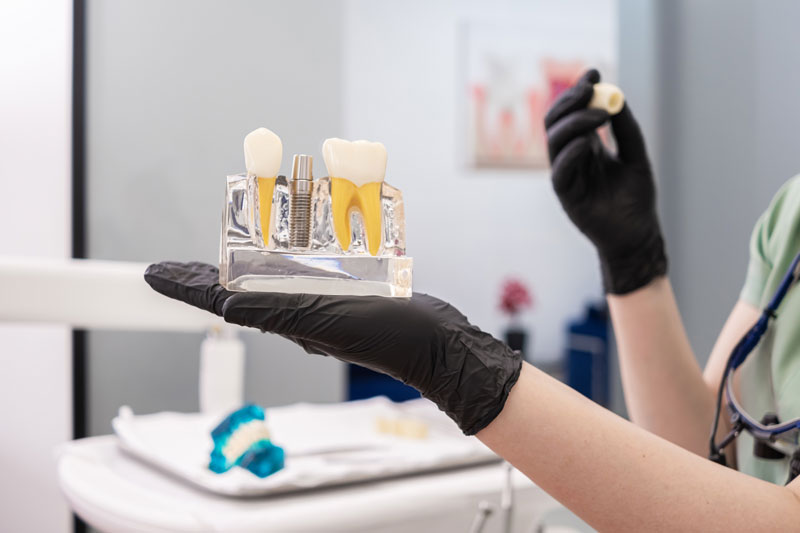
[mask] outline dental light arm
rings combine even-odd
[[[3,292],[0,298],[0,321],[66,324],[74,328],[127,330],[200,332],[226,326],[221,318],[161,297],[153,292],[143,279],[143,273],[147,265],[138,263],[88,260],[0,257],[0,282]]]
[[[228,325],[219,317],[162,297],[152,291],[142,278],[146,264],[106,261],[0,257],[0,322],[65,324],[74,328],[143,331],[210,332],[200,348],[199,400],[203,412],[225,411],[240,406],[243,400],[244,344],[232,334],[234,326]]]

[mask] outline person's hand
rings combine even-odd
[[[666,274],[667,260],[656,210],[654,181],[643,137],[627,103],[617,115],[611,116],[604,110],[586,108],[593,94],[593,84],[599,82],[600,76],[596,70],[589,70],[574,86],[563,93],[550,109],[545,118],[554,189],[568,216],[596,247],[600,260],[604,287],[607,293],[624,294],[633,291]],[[603,144],[595,130],[609,120],[617,146],[617,154],[610,152]]]
[[[487,426],[501,411],[511,388],[515,384],[521,370],[521,355],[490,335],[470,324],[466,317],[448,303],[424,294],[415,294],[409,299],[377,297],[356,297],[274,293],[230,292],[220,286],[218,268],[202,263],[163,262],[149,266],[144,278],[157,292],[221,316],[228,322],[278,334],[293,341],[310,353],[328,355],[387,374],[412,386],[435,403],[455,421],[465,434],[472,435]]]

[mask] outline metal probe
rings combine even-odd
[[[300,249],[308,249],[310,245],[311,221],[312,210],[311,203],[313,184],[312,166],[313,160],[311,155],[297,154],[293,158],[292,174],[289,183],[290,196],[289,221],[289,243],[291,248]]]

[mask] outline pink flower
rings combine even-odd
[[[532,298],[526,286],[520,280],[511,278],[505,281],[502,288],[500,304],[500,308],[503,312],[513,316],[526,308],[531,307],[533,303]]]

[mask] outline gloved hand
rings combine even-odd
[[[327,355],[390,375],[417,389],[449,415],[468,436],[485,428],[500,412],[521,370],[521,356],[505,344],[470,324],[465,316],[446,302],[424,294],[414,294],[411,299],[375,297],[355,297],[276,293],[230,292],[220,286],[218,268],[202,263],[163,262],[149,266],[144,278],[157,292],[221,316],[228,322],[278,334],[298,344],[309,353]]]
[[[593,94],[593,84],[599,82],[600,76],[596,70],[590,70],[554,103],[545,118],[554,189],[565,211],[573,222],[591,241],[598,251],[605,291],[614,294],[624,294],[633,291],[666,274],[667,262],[662,235],[656,211],[654,180],[642,135],[627,103],[618,115],[610,116],[606,111],[586,108]],[[618,153],[613,154],[602,144],[596,129],[610,119]]]

